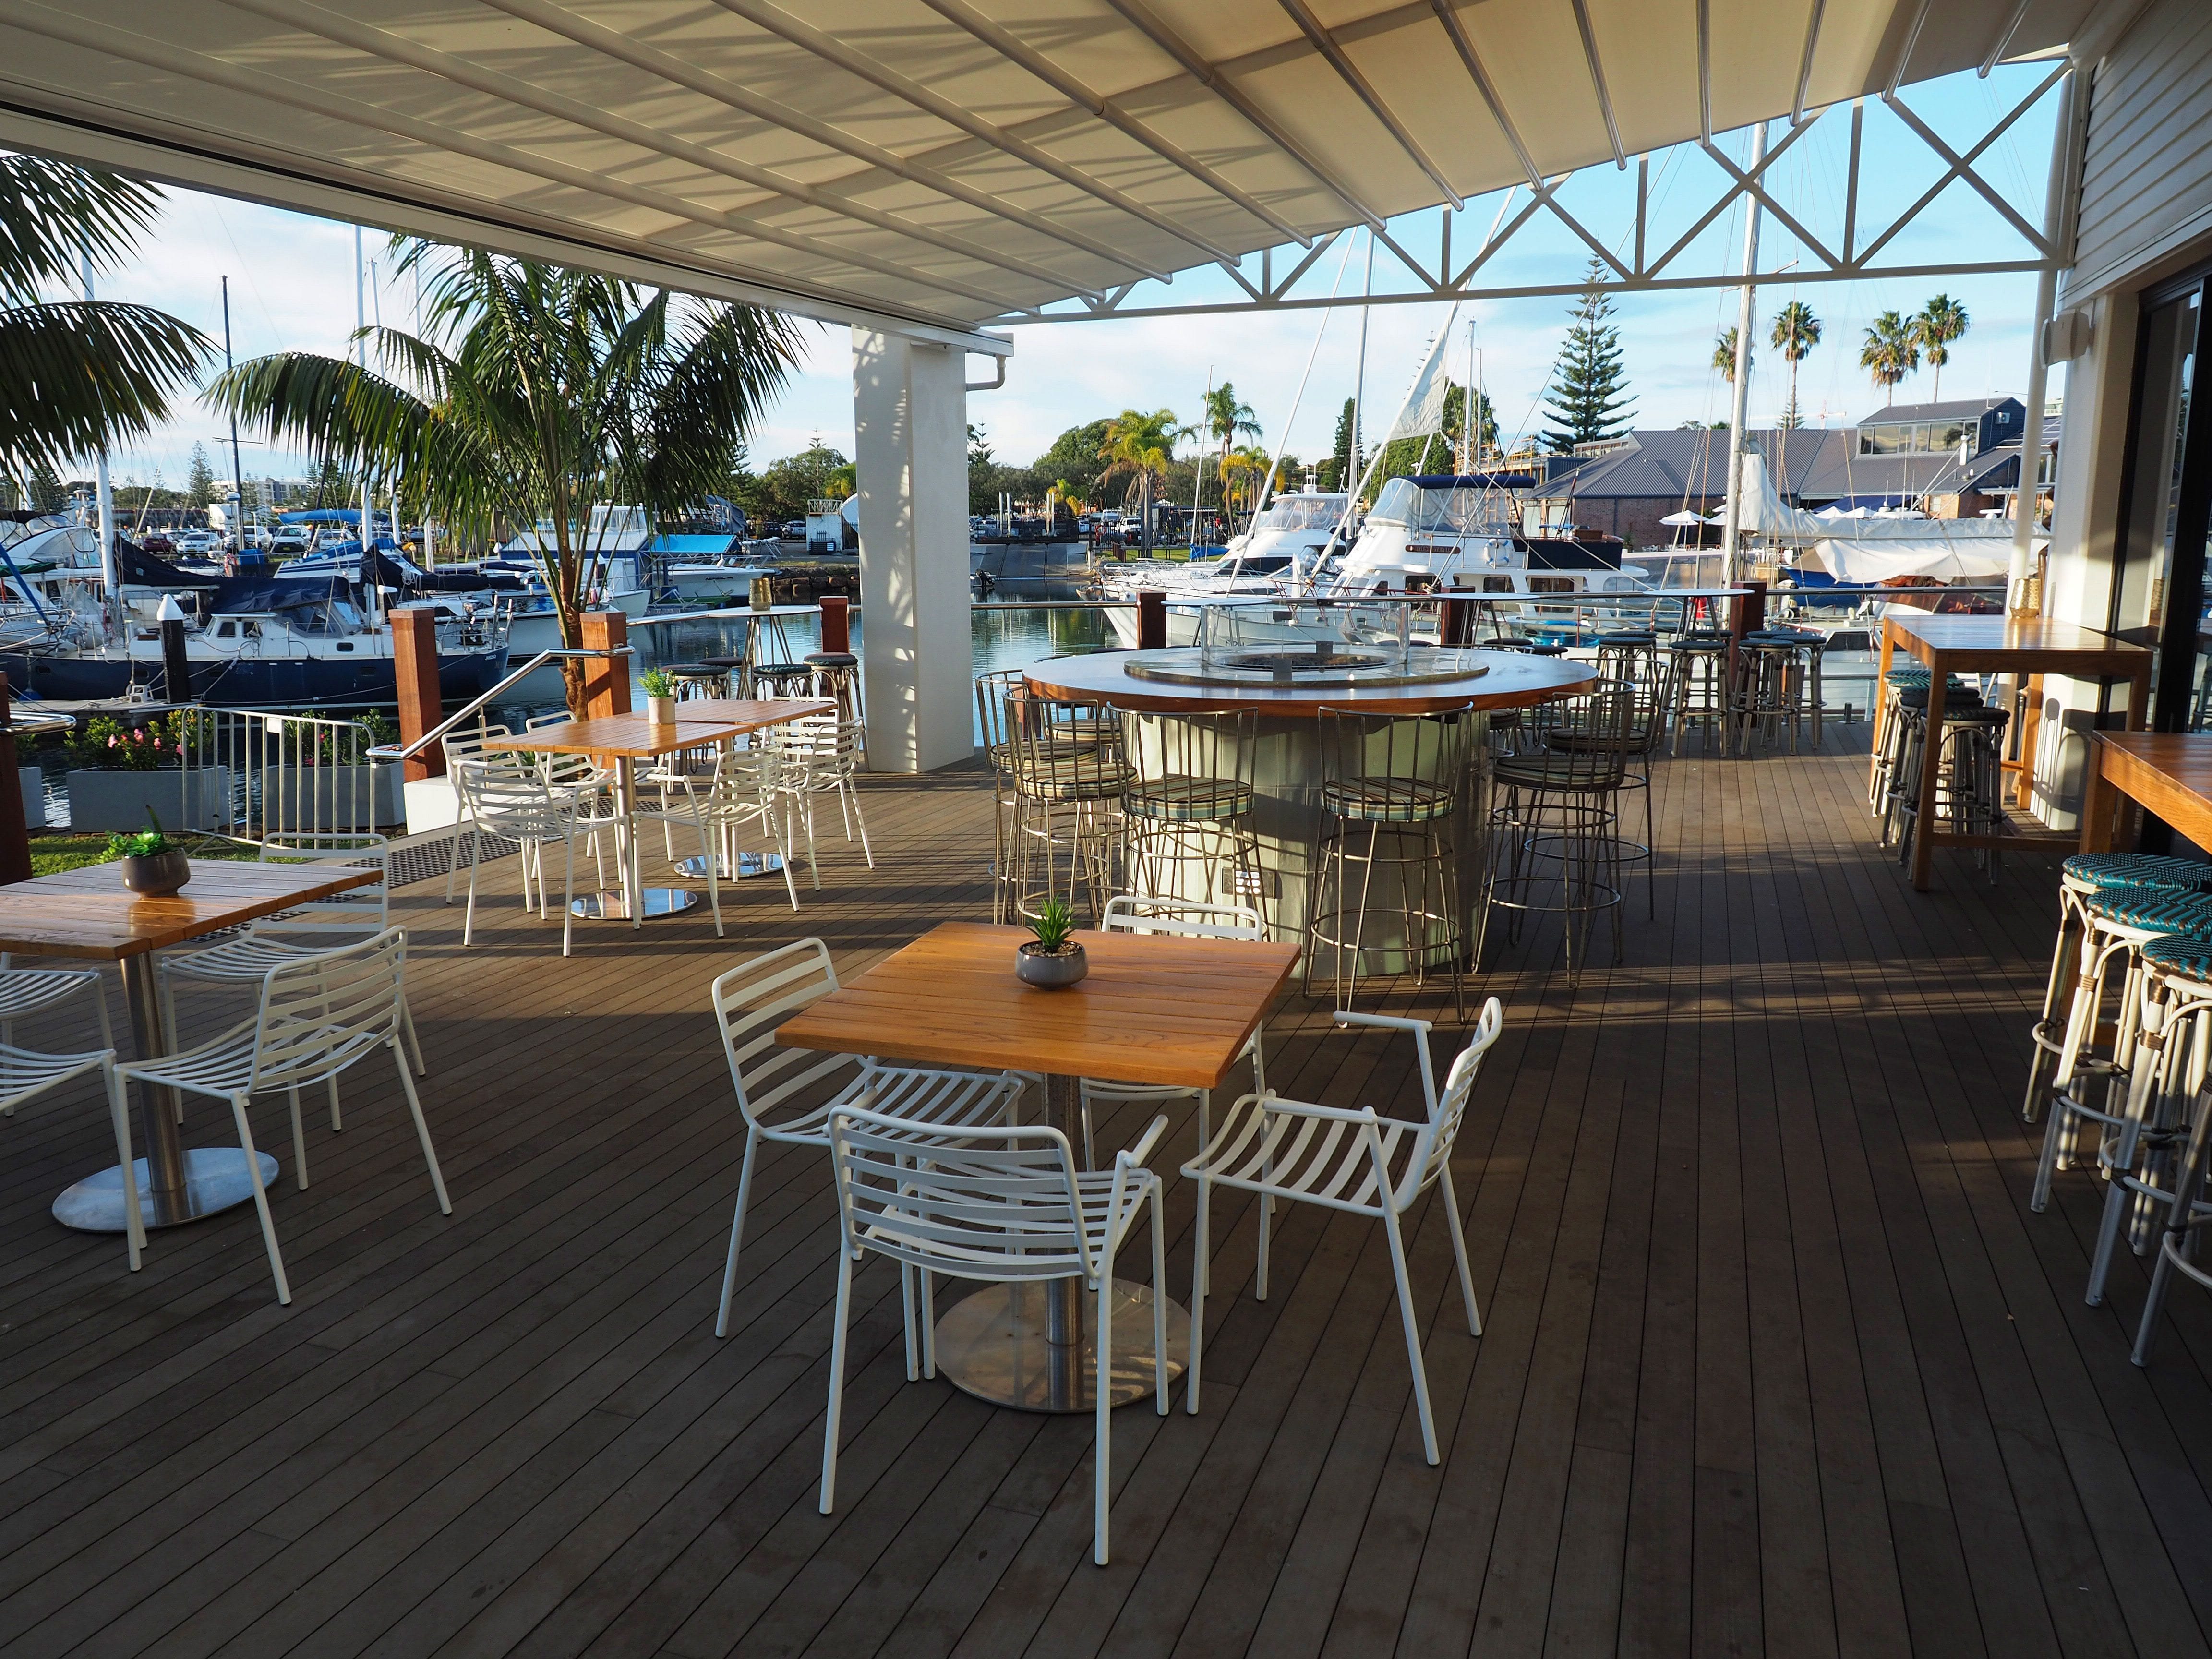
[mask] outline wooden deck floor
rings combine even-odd
[[[2073,1173],[2048,1214],[2027,1210],[2033,1141],[2014,1114],[2053,916],[2050,865],[2023,858],[1991,891],[1943,855],[1942,891],[1917,897],[1869,841],[1855,757],[1665,764],[1656,918],[1630,911],[1626,960],[1567,993],[1548,937],[1506,953],[1487,976],[1511,1024],[1476,1097],[1455,1164],[1488,1334],[1464,1334],[1437,1216],[1421,1210],[1413,1254],[1446,1461],[1422,1462],[1382,1235],[1364,1224],[1295,1212],[1280,1227],[1271,1300],[1251,1298],[1251,1218],[1220,1215],[1204,1413],[1118,1414],[1113,1566],[1089,1565],[1090,1423],[1004,1413],[902,1374],[893,1274],[864,1273],[836,1516],[814,1512],[834,1266],[827,1169],[814,1153],[766,1158],[729,1340],[709,1328],[743,1139],[706,1009],[708,978],[746,952],[819,932],[849,972],[942,918],[980,914],[989,830],[977,778],[869,781],[876,872],[838,848],[799,916],[760,882],[732,901],[726,941],[701,921],[580,928],[575,957],[517,909],[509,862],[474,949],[432,883],[402,890],[431,1114],[456,1212],[438,1216],[388,1076],[350,1083],[345,1132],[311,1126],[312,1190],[294,1191],[278,1102],[257,1131],[288,1166],[275,1206],[298,1301],[276,1306],[250,1210],[154,1237],[143,1273],[125,1273],[119,1241],[67,1233],[47,1213],[58,1188],[107,1160],[89,1100],[26,1109],[0,1137],[0,1647],[8,1655],[935,1655],[1736,1654],[2197,1654],[2212,1627],[2212,1304],[2191,1292],[2147,1374],[2125,1353],[2145,1275],[2128,1260],[2108,1310],[2081,1304],[2094,1182]],[[1408,1104],[1406,1048],[1338,1035],[1294,996],[1272,1024],[1271,1080],[1308,1098]],[[1190,1192],[1170,1182],[1171,1289],[1188,1291]],[[76,1028],[25,1026],[18,1040],[81,1042]],[[220,1143],[222,1123],[202,1114],[187,1140]]]

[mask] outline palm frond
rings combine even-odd
[[[41,286],[76,286],[88,253],[97,269],[111,269],[126,257],[139,234],[151,226],[160,212],[161,197],[153,187],[115,173],[22,154],[0,155],[0,299],[25,306],[36,302]]]
[[[140,438],[166,416],[168,393],[191,382],[210,347],[198,330],[150,307],[113,301],[75,301],[0,308],[0,459],[22,471],[41,463],[52,466]]]

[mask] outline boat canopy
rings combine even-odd
[[[1276,495],[1270,505],[1253,520],[1249,530],[1253,532],[1267,531],[1291,532],[1331,529],[1343,515],[1347,498],[1342,494],[1291,494]]]
[[[118,577],[124,583],[167,589],[211,588],[219,586],[222,579],[210,574],[195,574],[183,570],[148,552],[119,533],[113,539]]]
[[[1399,477],[1387,481],[1368,517],[1368,522],[1403,526],[1418,532],[1469,534],[1503,533],[1510,528],[1502,514],[1494,488],[1481,477]]]

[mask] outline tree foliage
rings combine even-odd
[[[1861,367],[1867,369],[1875,385],[1885,390],[1886,404],[1893,401],[1894,387],[1919,366],[1920,352],[1916,328],[1894,309],[1881,313],[1865,331],[1859,361]]]
[[[1798,366],[1822,338],[1822,323],[1804,301],[1793,300],[1782,307],[1774,319],[1770,337],[1771,343],[1782,353],[1790,368],[1789,393],[1781,423],[1785,429],[1796,429],[1803,424],[1797,396]]]
[[[1614,312],[1609,297],[1596,285],[1607,268],[1593,256],[1586,270],[1587,287],[1569,314],[1570,325],[1553,368],[1546,414],[1554,424],[1542,434],[1545,443],[1555,452],[1570,452],[1577,445],[1610,438],[1627,430],[1634,412],[1634,399],[1629,395],[1618,330],[1610,320]]]
[[[1942,369],[1949,362],[1949,347],[1966,333],[1971,319],[1964,305],[1945,294],[1939,294],[1929,300],[1909,324],[1914,343],[1935,374],[1931,401],[1940,402],[1940,380]]]
[[[1193,434],[1193,428],[1178,424],[1173,410],[1163,408],[1149,412],[1127,410],[1109,422],[1099,453],[1107,465],[1101,476],[1102,483],[1127,477],[1137,487],[1142,549],[1148,556],[1153,544],[1152,506],[1172,459],[1175,443]]]

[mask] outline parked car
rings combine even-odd
[[[805,520],[796,520],[785,522],[779,532],[782,538],[804,541],[807,535],[807,526]]]
[[[158,555],[168,555],[175,550],[174,544],[167,537],[158,534],[150,534],[140,539],[138,544],[144,551]]]

